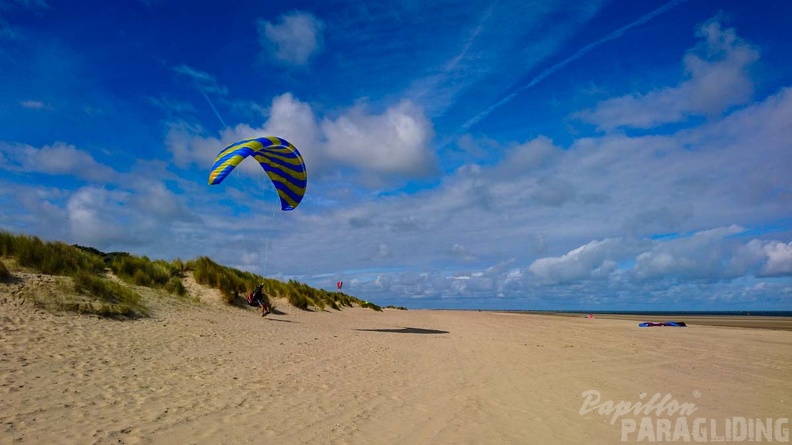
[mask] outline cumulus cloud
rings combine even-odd
[[[557,146],[548,138],[544,136],[540,136],[536,138],[526,142],[509,148],[506,157],[499,165],[493,174],[505,180],[516,175],[523,175],[531,171],[546,167],[550,165],[561,157],[563,150]]]
[[[287,93],[274,98],[269,109],[268,119],[256,128],[246,124],[241,124],[223,129],[218,136],[206,136],[203,128],[183,121],[170,122],[165,142],[167,150],[172,154],[174,163],[182,168],[211,164],[221,149],[239,140],[269,135],[282,136],[289,135],[288,140],[298,148],[310,170],[312,177],[319,175],[327,168],[328,158],[320,139],[321,134],[311,106],[294,98],[292,94]],[[237,168],[246,174],[261,174],[260,167],[254,162],[244,162]]]
[[[144,181],[135,185],[135,194],[129,198],[129,204],[135,209],[138,216],[145,216],[153,219],[154,225],[160,225],[163,220],[169,223],[180,221],[198,222],[200,219],[189,210],[183,202],[181,198],[169,190],[162,182],[148,181]]]
[[[751,99],[753,92],[753,83],[749,76],[748,68],[760,57],[758,51],[738,36],[733,28],[724,28],[716,18],[702,25],[696,34],[703,40],[684,57],[685,72],[690,78],[676,86],[658,89],[647,93],[632,94],[603,101],[593,109],[577,113],[575,117],[594,124],[602,131],[621,127],[650,128],[667,123],[678,122],[694,115],[715,116],[732,106],[745,104]]]
[[[763,265],[760,271],[761,276],[792,276],[792,242],[786,243],[775,241],[771,241],[764,245],[762,248],[767,257],[767,261]]]
[[[268,118],[263,127],[264,134],[289,135],[288,139],[299,149],[307,165],[311,165],[310,174],[322,174],[330,161],[327,157],[326,151],[323,147],[323,137],[318,120],[312,108],[308,103],[300,101],[290,93],[286,93],[274,98],[269,109]]]
[[[528,271],[543,283],[548,284],[556,284],[597,278],[603,279],[616,270],[617,262],[624,254],[625,247],[620,239],[607,239],[600,241],[593,241],[569,252],[560,257],[549,257],[536,260],[528,267]]]
[[[558,207],[575,198],[577,192],[572,184],[564,179],[556,178],[540,178],[537,182],[536,190],[533,193],[533,198],[545,205]]]
[[[68,175],[91,181],[108,181],[117,174],[108,167],[97,162],[88,152],[62,142],[58,142],[52,145],[46,145],[40,148],[36,148],[28,145],[23,145],[0,143],[0,156],[6,158],[7,162],[6,168],[17,171],[33,172],[54,175]]]
[[[199,127],[191,125],[183,121],[179,121],[171,123],[165,137],[165,143],[167,150],[171,153],[174,164],[181,168],[185,168],[191,165],[211,163],[214,158],[222,147],[216,138],[205,138],[198,135],[203,130]]]
[[[93,186],[83,187],[68,193],[65,210],[69,224],[69,239],[75,242],[103,248],[124,248],[129,246],[152,247],[166,240],[173,243],[175,234],[173,228],[179,224],[199,224],[203,221],[184,204],[185,198],[174,194],[163,183],[145,180],[129,189],[117,189],[106,187]]]
[[[735,236],[745,231],[742,227],[733,225],[698,232],[685,236],[667,239],[632,241],[623,238],[592,241],[559,257],[549,257],[537,259],[527,269],[533,281],[542,285],[574,284],[596,280],[624,284],[635,278],[641,281],[652,280],[671,280],[680,284],[692,279],[707,282],[726,281],[747,276],[792,276],[792,244],[771,240],[749,240]]]
[[[288,139],[300,150],[313,177],[320,176],[330,167],[355,168],[366,173],[401,175],[417,178],[437,169],[437,159],[430,145],[434,133],[430,122],[423,113],[422,109],[407,101],[389,107],[381,114],[370,113],[363,105],[344,111],[334,119],[328,118],[319,121],[310,105],[297,99],[289,92],[273,99],[266,122],[256,128],[243,124],[222,131],[220,137],[203,137],[201,128],[181,122],[172,123],[165,141],[178,166],[211,162],[221,148],[239,139],[270,135],[289,135]],[[242,163],[243,168],[252,168]]]
[[[117,213],[120,203],[123,199],[123,193],[109,191],[103,188],[93,187],[85,187],[75,192],[70,198],[66,207],[68,216],[71,238],[77,243],[94,246],[102,246],[111,241],[123,239],[127,235],[128,230],[124,228]]]
[[[726,241],[727,236],[739,233],[745,229],[735,225],[719,228],[698,232],[689,237],[683,237],[663,242],[658,242],[652,249],[637,255],[633,273],[640,279],[674,277],[690,279],[714,279],[732,278],[746,272],[743,270],[735,270],[727,266],[734,254],[733,244]]]
[[[398,104],[388,108],[381,114],[370,114],[361,106],[356,107],[334,120],[327,119],[322,122],[322,130],[327,142],[327,153],[340,162],[377,172],[403,174],[411,176],[421,176],[433,171],[436,167],[436,160],[429,144],[434,135],[431,123],[424,114],[422,109],[409,101],[403,101]]]
[[[276,24],[262,19],[258,20],[257,25],[260,43],[263,48],[270,53],[279,61],[300,66],[307,65],[311,58],[321,50],[323,45],[322,33],[324,28],[323,22],[309,13],[295,11],[281,16]]]

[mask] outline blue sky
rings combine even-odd
[[[792,28],[792,3],[784,1],[561,1],[547,0],[358,2],[352,0],[257,2],[146,0],[119,2],[92,1],[0,0],[0,229],[162,259],[210,256],[221,263],[281,279],[295,279],[329,290],[341,279],[348,293],[380,303],[412,307],[613,310],[792,310]],[[245,162],[219,186],[206,185],[214,156],[231,141],[273,134],[293,142],[304,156],[309,176],[307,195],[296,211],[280,212],[275,191],[257,164]]]

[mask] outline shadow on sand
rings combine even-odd
[[[385,329],[353,329],[359,331],[373,332],[390,333],[418,334],[447,334],[450,332],[448,331],[419,328],[407,327],[396,329],[398,328]]]

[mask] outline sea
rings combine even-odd
[[[579,314],[626,315],[636,315],[679,316],[741,316],[792,317],[792,311],[699,311],[639,311],[635,310],[631,311],[603,311],[591,310],[587,311],[579,310],[492,310],[492,312],[526,313],[537,314],[556,314],[560,313],[573,314]]]

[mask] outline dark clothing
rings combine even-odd
[[[268,299],[264,297],[263,290],[263,284],[259,284],[255,289],[255,290],[248,294],[247,301],[250,306],[259,307],[262,309],[262,314],[265,315],[270,312],[270,308]]]
[[[258,285],[252,292],[248,294],[248,298],[247,298],[249,305],[254,306],[258,306],[264,303],[263,290],[263,285]]]
[[[251,306],[258,307],[262,306],[266,304],[264,300],[260,297],[259,298],[253,299],[248,299],[248,304]]]

